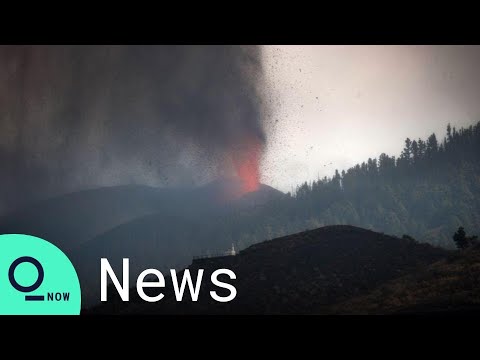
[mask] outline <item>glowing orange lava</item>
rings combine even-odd
[[[246,193],[258,190],[260,183],[260,176],[259,165],[262,148],[262,142],[256,138],[252,137],[245,142],[239,151],[235,152],[232,157],[234,166],[238,177],[241,179],[243,193]]]

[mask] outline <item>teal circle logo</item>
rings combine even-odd
[[[58,248],[47,241],[37,237],[20,234],[0,235],[0,315],[79,315],[81,307],[81,294],[80,285],[76,271],[67,256]]]

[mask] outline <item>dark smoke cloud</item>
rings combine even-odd
[[[0,159],[1,163],[0,184],[0,209],[36,199],[93,186],[133,183],[143,183],[153,185],[185,185],[201,183],[229,172],[229,155],[247,139],[254,137],[263,142],[265,138],[261,119],[265,111],[261,101],[261,50],[257,47],[219,46],[0,46]]]

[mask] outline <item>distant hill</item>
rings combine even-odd
[[[166,297],[159,302],[151,304],[139,299],[134,288],[131,292],[132,300],[128,303],[121,303],[115,296],[115,289],[110,289],[110,301],[91,310],[95,313],[111,313],[206,314],[296,314],[327,313],[331,312],[332,306],[362,295],[368,294],[387,282],[418,270],[447,257],[450,252],[427,244],[420,244],[414,241],[395,237],[352,226],[329,226],[263,242],[250,247],[233,256],[194,260],[188,268],[195,276],[199,268],[205,269],[204,279],[209,279],[211,273],[218,268],[228,268],[235,272],[237,279],[232,280],[239,294],[231,303],[216,303],[207,295],[210,290],[218,290],[205,281],[198,302],[176,302],[171,291],[172,287],[169,277],[166,288],[162,290]]]
[[[88,190],[67,194],[42,201],[36,202],[20,210],[0,218],[0,233],[23,233],[43,237],[55,244],[65,251],[73,250],[98,234],[122,223],[127,222],[137,217],[160,211],[162,197],[172,197],[172,194],[163,190],[144,186],[116,186]]]
[[[186,266],[194,255],[210,252],[224,251],[234,243],[237,236],[250,229],[248,222],[232,221],[243,218],[242,213],[263,206],[267,203],[284,197],[284,193],[262,184],[257,191],[246,194],[241,193],[241,183],[234,179],[222,179],[199,187],[187,188],[157,188],[135,185],[107,187],[81,191],[37,202],[23,209],[0,218],[0,233],[23,233],[42,237],[58,246],[67,253],[77,270],[84,290],[82,295],[84,304],[91,304],[98,301],[99,276],[92,276],[92,272],[98,273],[100,257],[106,257],[119,264],[123,256],[132,258],[132,271],[140,271],[151,264],[159,266],[182,268]]]
[[[0,233],[24,233],[46,238],[65,251],[74,250],[93,238],[118,226],[152,214],[185,217],[195,216],[200,212],[204,215],[211,212],[224,213],[230,209],[250,207],[263,204],[284,194],[266,185],[261,185],[258,191],[246,197],[241,196],[233,199],[226,198],[227,191],[232,191],[240,186],[239,182],[232,179],[215,181],[204,186],[193,188],[158,188],[136,185],[114,186],[80,191],[36,202],[12,213],[0,217]]]

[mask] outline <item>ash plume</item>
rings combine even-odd
[[[53,195],[95,186],[137,183],[158,186],[180,186],[198,184],[232,172],[230,157],[248,138],[264,144],[265,139],[262,118],[266,110],[261,101],[262,84],[261,51],[259,47],[223,46],[2,46],[0,50],[0,159],[2,166],[0,174],[0,212],[26,202]]]

